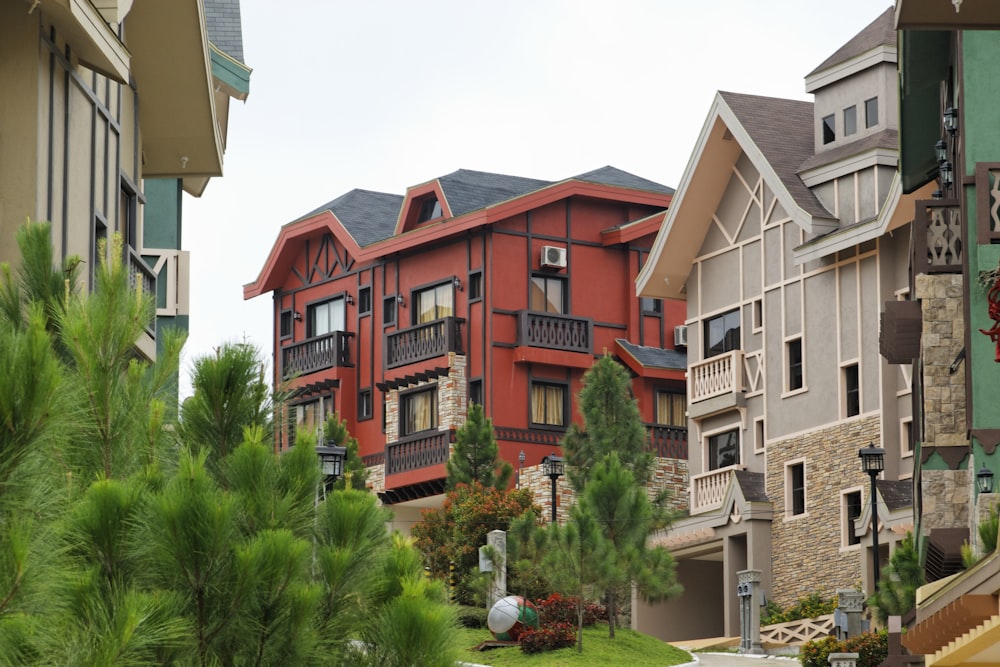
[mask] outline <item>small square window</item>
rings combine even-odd
[[[739,430],[734,429],[725,432],[712,435],[707,437],[708,465],[710,471],[740,464]]]
[[[822,129],[823,145],[834,142],[836,137],[835,132],[835,115],[828,115],[822,119]]]
[[[861,540],[860,536],[856,535],[854,527],[854,523],[862,515],[862,495],[860,491],[850,491],[842,494],[842,499],[841,506],[843,545],[848,546],[859,544]]]
[[[786,515],[793,516],[804,514],[806,510],[805,463],[801,461],[787,464],[785,465],[785,487]]]
[[[360,390],[358,397],[358,420],[367,420],[373,418],[373,396],[371,388]]]
[[[786,347],[787,351],[788,371],[788,390],[793,391],[803,388],[803,370],[802,343],[801,339],[796,339],[787,342]]]
[[[865,118],[866,128],[870,128],[875,127],[878,123],[878,97],[874,98],[871,98],[865,101]]]
[[[371,286],[363,286],[359,288],[358,297],[358,315],[367,315],[371,313],[372,305],[372,295]]]
[[[687,427],[686,404],[686,397],[684,393],[665,391],[656,391],[655,416],[656,423],[660,425]]]
[[[530,288],[530,310],[538,312],[546,312],[563,314],[567,312],[566,281],[563,277],[539,276],[532,276]]]
[[[284,340],[292,337],[293,333],[293,314],[291,310],[284,310],[280,312],[279,320],[280,338]]]
[[[765,432],[765,422],[763,418],[759,418],[754,421],[754,427],[755,439],[754,446],[756,451],[760,452],[765,451],[766,447]]]
[[[481,379],[470,380],[469,385],[469,403],[474,404],[483,405],[483,383]]]
[[[399,395],[400,407],[400,434],[404,436],[424,431],[435,430],[438,424],[437,396],[437,385],[426,388]]]
[[[735,310],[710,318],[704,322],[704,358],[708,358],[736,350],[741,349],[740,322],[740,310]]]
[[[387,326],[396,324],[397,303],[397,299],[395,295],[383,298],[383,325]]]
[[[482,272],[477,272],[469,275],[468,286],[469,301],[472,301],[482,299],[483,295],[483,276]]]
[[[903,457],[912,455],[914,451],[913,430],[913,423],[912,418],[907,418],[901,421],[900,446]]]
[[[565,385],[536,382],[531,384],[531,422],[533,426],[551,426],[562,427],[566,425],[567,419],[566,401],[567,389]]]
[[[657,315],[662,313],[662,300],[654,298],[642,297],[640,299],[641,310],[643,314],[650,315]]]
[[[755,332],[762,330],[763,326],[763,298],[758,298],[753,300],[752,305],[752,312],[753,316],[752,329]]]
[[[844,132],[845,137],[855,134],[857,131],[857,110],[855,105],[847,108],[843,110]]]
[[[338,297],[325,301],[308,305],[306,311],[307,338],[312,338],[339,331],[346,331],[346,324],[345,297]]]
[[[845,395],[845,415],[849,417],[860,415],[860,397],[859,368],[857,364],[853,364],[844,367],[843,372],[843,378]]]

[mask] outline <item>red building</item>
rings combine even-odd
[[[675,335],[683,337],[684,303],[636,298],[634,283],[671,201],[672,189],[609,166],[557,182],[463,170],[409,188],[405,197],[355,189],[283,227],[257,280],[243,288],[246,299],[272,292],[274,303],[274,381],[297,388],[281,447],[287,447],[293,428],[312,428],[327,414],[336,411],[346,419],[372,472],[368,478],[385,503],[401,508],[423,505],[442,492],[451,438],[464,419],[469,401],[480,402],[493,421],[502,456],[517,468],[522,450],[526,469],[555,451],[568,423],[580,418],[575,405],[583,374],[604,351],[614,355],[633,372],[635,395],[659,455],[684,462],[687,452],[684,382],[687,355],[674,349]]]

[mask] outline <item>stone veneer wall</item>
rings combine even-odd
[[[654,466],[651,483],[647,487],[647,494],[651,500],[662,490],[666,488],[669,492],[670,506],[680,512],[686,512],[688,508],[688,462],[684,460],[664,458],[654,458]],[[551,520],[552,494],[551,480],[543,474],[541,464],[523,468],[520,473],[520,488],[531,490],[535,504],[542,508],[542,519],[547,522]],[[567,478],[563,476],[556,481],[557,521],[562,522],[568,518],[568,509],[575,501],[575,493]]]
[[[966,434],[966,418],[965,371],[952,373],[949,368],[964,345],[963,277],[959,274],[916,275],[914,296],[921,301],[922,324],[921,357],[923,392],[923,432],[920,438],[922,447],[959,447],[965,450],[969,444]],[[972,502],[972,473],[966,465],[957,471],[924,464],[920,478],[922,505],[920,531],[925,537],[934,528],[969,527],[971,535],[976,532],[970,507]]]
[[[853,588],[861,579],[860,547],[841,548],[841,489],[862,486],[864,503],[869,503],[870,478],[861,471],[858,458],[858,449],[880,441],[880,420],[877,415],[842,422],[832,426],[767,444],[766,492],[774,507],[771,548],[772,560],[772,597],[778,605],[787,606],[817,590],[825,597],[832,597],[838,588]],[[785,516],[785,463],[800,458],[805,460],[806,496],[806,514],[792,518]]]

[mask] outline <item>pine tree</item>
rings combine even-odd
[[[925,583],[923,572],[912,533],[908,532],[903,540],[899,542],[893,552],[888,565],[883,568],[877,592],[868,600],[868,604],[873,608],[873,612],[882,623],[886,623],[889,616],[895,615],[904,616],[916,607],[916,590]]]
[[[452,453],[446,464],[447,470],[447,489],[454,489],[456,485],[461,483],[468,484],[478,483],[486,487],[491,487],[501,490],[507,488],[513,475],[513,465],[503,460],[498,466],[498,448],[491,419],[486,418],[481,404],[471,403],[466,421],[458,430]]]
[[[341,419],[337,412],[327,417],[323,430],[324,444],[345,447],[346,454],[343,466],[343,473],[336,481],[333,487],[336,491],[348,488],[363,490],[367,490],[367,482],[368,470],[363,461],[357,439],[351,436],[348,429],[346,420]]]

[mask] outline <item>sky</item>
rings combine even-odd
[[[271,295],[243,301],[243,285],[256,280],[282,225],[355,188],[403,195],[408,188],[462,168],[549,180],[559,180],[609,165],[675,188],[680,181],[717,90],[806,100],[804,77],[891,5],[889,1],[855,0],[821,3],[811,0],[447,0],[241,0],[244,60],[252,69],[248,101],[231,105],[223,178],[213,178],[201,198],[184,197],[182,248],[191,251],[190,330],[182,361],[181,396],[189,395],[192,362],[226,341],[252,342],[270,360],[273,320]]]

